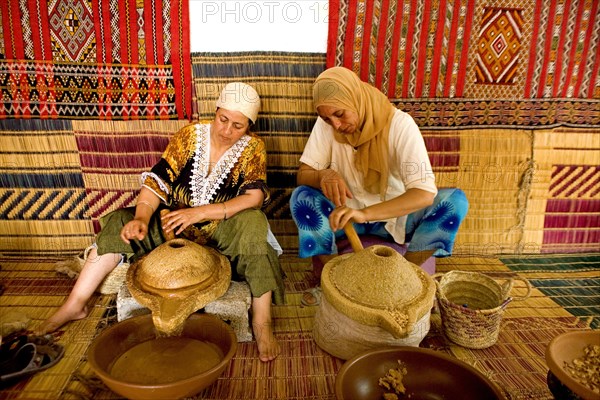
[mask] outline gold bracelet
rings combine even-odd
[[[222,219],[227,220],[227,210],[225,202],[222,203],[223,206],[224,218]]]
[[[136,206],[142,204],[142,205],[146,205],[150,207],[152,211],[153,214],[155,212],[155,208],[147,201],[138,201],[136,205]]]

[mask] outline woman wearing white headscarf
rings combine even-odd
[[[261,361],[271,361],[280,351],[271,326],[271,303],[284,303],[284,275],[278,260],[279,246],[272,236],[266,217],[260,209],[270,201],[266,178],[266,152],[264,142],[250,130],[256,121],[260,106],[259,96],[252,87],[238,81],[226,85],[216,103],[215,118],[211,121],[202,121],[185,126],[173,136],[159,161],[150,172],[142,173],[142,184],[136,206],[111,212],[100,220],[102,228],[70,295],[62,307],[36,330],[38,334],[54,331],[67,322],[86,317],[88,313],[86,303],[103,279],[122,261],[134,261],[174,236],[215,248],[230,259],[233,277],[248,281],[252,295],[252,323]]]
[[[396,108],[382,92],[367,83],[361,81],[355,73],[343,67],[333,67],[320,74],[313,87],[313,100],[318,117],[301,157],[297,178],[298,186],[292,195],[290,203],[292,215],[299,231],[299,256],[303,258],[312,256],[320,259],[321,263],[313,263],[316,268],[337,254],[336,240],[344,236],[343,226],[351,222],[359,235],[374,235],[399,244],[409,243],[405,258],[418,265],[431,256],[443,257],[451,254],[456,233],[468,209],[468,201],[461,189],[437,189],[425,144],[418,127],[408,114]],[[309,290],[302,299],[305,305],[319,304],[319,291]],[[320,278],[320,271],[315,269],[316,277]]]

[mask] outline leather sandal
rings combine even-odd
[[[322,293],[322,289],[318,286],[313,288],[312,288],[305,291],[302,296],[301,300],[301,304],[304,306],[316,306],[320,305],[321,301]],[[310,295],[311,300],[307,300],[308,295]]]
[[[21,335],[14,338],[9,342],[3,342],[0,351],[0,387],[4,387],[15,383],[21,379],[54,366],[64,356],[64,349],[61,345],[54,343],[51,338],[40,336],[33,336],[29,337]]]

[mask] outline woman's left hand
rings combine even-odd
[[[203,221],[204,219],[202,211],[202,206],[198,207],[186,208],[171,211],[162,216],[161,218],[163,230],[167,232],[175,231],[175,235],[179,235],[190,225]]]
[[[349,222],[363,223],[367,221],[364,211],[355,209],[346,206],[342,206],[334,209],[329,218],[330,225],[333,231],[342,230],[346,225]]]

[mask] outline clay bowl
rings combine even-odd
[[[151,315],[147,314],[131,318],[120,322],[104,330],[92,343],[88,351],[88,359],[90,367],[111,390],[120,395],[132,399],[148,400],[157,399],[175,399],[193,395],[215,382],[229,363],[237,349],[237,339],[233,330],[230,326],[213,315],[207,314],[193,314],[186,320],[181,337],[200,340],[216,345],[224,356],[219,363],[201,374],[169,383],[155,384],[151,382],[142,384],[128,382],[115,378],[110,372],[112,366],[117,359],[131,348],[144,342],[156,339],[156,334]]]
[[[402,380],[407,390],[405,395],[399,395],[400,398],[409,398],[414,400],[425,399],[459,399],[463,400],[498,399],[506,399],[498,387],[480,372],[467,364],[453,357],[440,352],[428,349],[415,347],[395,347],[374,349],[364,352],[347,361],[341,368],[336,377],[335,386],[336,399],[341,400],[379,400],[383,398],[383,393],[392,393],[378,384],[379,379],[385,376],[389,370],[398,368],[398,359],[406,365],[407,373]]]
[[[565,363],[570,363],[575,359],[584,356],[584,348],[590,345],[600,345],[600,331],[596,330],[591,331],[573,331],[561,334],[553,338],[546,349],[545,356],[550,372],[548,376],[548,380],[549,388],[557,398],[580,398],[586,400],[595,400],[599,399],[599,395],[595,393],[590,389],[575,380],[564,367]],[[558,383],[554,378],[558,379]]]

